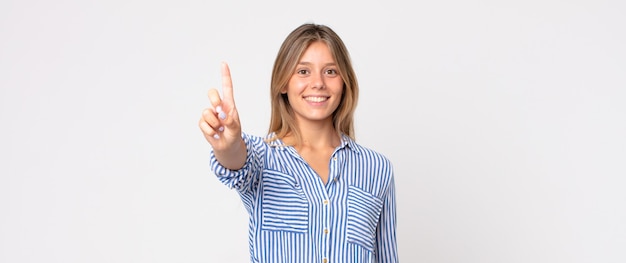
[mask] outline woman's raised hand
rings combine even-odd
[[[212,107],[203,110],[199,123],[200,128],[206,140],[210,143],[219,162],[228,169],[238,169],[242,167],[246,157],[246,149],[241,134],[241,126],[233,95],[232,81],[229,68],[227,63],[223,62],[221,66],[222,88],[222,93],[223,97],[220,97],[219,91],[215,89],[209,89],[208,96]]]

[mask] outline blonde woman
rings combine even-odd
[[[251,262],[343,262],[397,262],[395,185],[393,167],[389,160],[381,154],[356,143],[354,135],[354,116],[358,95],[358,84],[348,51],[339,36],[329,26],[307,23],[298,27],[289,34],[281,45],[273,68],[271,82],[271,118],[268,135],[261,137],[242,132],[233,94],[233,89],[228,64],[222,63],[222,98],[216,89],[209,90],[210,108],[205,109],[199,122],[200,129],[212,147],[211,168],[220,181],[229,187],[237,190],[249,214],[249,235]]]

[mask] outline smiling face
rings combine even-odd
[[[344,83],[339,73],[339,69],[327,45],[321,41],[317,41],[310,44],[302,55],[288,83],[287,87],[282,90],[282,94],[287,94],[289,104],[293,110],[294,116],[297,122],[301,124],[304,122],[327,122],[332,123],[332,114],[337,108],[341,100],[343,93],[343,87]]]

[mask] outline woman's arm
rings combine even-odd
[[[394,263],[398,262],[397,246],[396,227],[397,223],[396,214],[395,182],[393,175],[392,175],[384,200],[376,235],[376,252],[377,262],[384,263]]]

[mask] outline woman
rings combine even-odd
[[[214,88],[208,92],[212,107],[204,110],[199,125],[206,139],[212,146],[211,169],[224,184],[237,190],[250,216],[249,233],[251,262],[397,262],[395,192],[393,168],[389,160],[381,154],[357,144],[354,139],[353,117],[358,98],[358,83],[345,45],[336,33],[325,25],[303,24],[290,33],[280,47],[273,69],[271,83],[271,116],[269,132],[264,138],[242,133],[238,115],[234,100],[230,72],[227,64],[222,64],[222,98]]]

